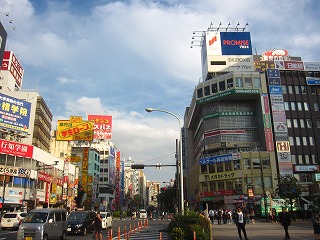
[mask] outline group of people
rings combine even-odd
[[[215,223],[215,219],[218,225],[225,224],[230,224],[234,222],[236,213],[237,213],[237,208],[233,209],[235,210],[228,209],[223,209],[221,208],[217,209],[213,209],[208,212],[208,216],[213,224]],[[249,223],[250,219],[253,224],[255,223],[255,214],[253,209],[252,208],[250,212],[249,210],[245,208],[243,211],[244,216],[246,223]],[[206,215],[206,213],[203,214]]]

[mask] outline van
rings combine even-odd
[[[84,236],[89,232],[90,232],[94,231],[94,227],[93,223],[97,214],[93,211],[73,211],[68,215],[67,220],[67,234],[80,234]]]
[[[112,228],[112,222],[113,220],[110,212],[100,212],[100,216],[102,219],[102,227],[103,229]]]
[[[25,216],[19,227],[17,235],[17,240],[46,240],[58,238],[62,240],[66,240],[67,226],[67,212],[65,209],[45,208],[43,209],[34,209],[30,211],[28,215]]]
[[[142,219],[146,219],[147,217],[147,211],[144,209],[140,209],[139,212],[139,218]]]

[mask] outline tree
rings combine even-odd
[[[278,183],[276,191],[281,198],[289,199],[290,206],[291,212],[293,209],[293,199],[295,199],[299,197],[301,193],[301,190],[298,184],[296,183],[298,182],[296,178],[290,175],[279,175],[278,178]]]
[[[172,187],[164,187],[160,189],[160,192],[158,196],[159,205],[162,210],[168,211],[173,213],[174,212],[175,212],[176,199],[177,193],[177,189],[174,184],[174,186]]]
[[[142,207],[143,203],[143,199],[141,195],[140,194],[136,194],[135,196],[134,194],[134,200],[133,198],[134,205],[136,209],[139,209],[141,205]]]

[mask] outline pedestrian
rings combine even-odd
[[[214,211],[211,209],[209,212],[209,217],[211,221],[212,225],[214,222]]]
[[[94,226],[95,240],[102,240],[102,220],[100,216],[100,212],[97,212],[94,222],[93,221]]]
[[[311,218],[311,222],[312,220],[313,225],[315,240],[320,240],[320,218],[319,213],[315,210],[313,210],[312,213]]]
[[[235,215],[235,222],[237,227],[238,233],[240,240],[242,240],[241,231],[242,231],[245,238],[245,240],[248,240],[246,231],[245,227],[246,223],[246,219],[245,219],[246,217],[242,211],[242,210],[243,209],[239,208],[238,207],[237,212]]]
[[[251,211],[250,217],[253,224],[255,224],[255,213],[253,208]]]
[[[218,225],[221,225],[222,214],[222,210],[220,207],[218,211],[218,217],[217,215],[218,219]]]
[[[279,213],[279,221],[283,227],[285,232],[285,238],[283,239],[290,239],[289,233],[288,230],[289,225],[290,227],[291,222],[291,218],[288,212],[287,212],[285,207],[283,207],[282,210],[283,211]]]

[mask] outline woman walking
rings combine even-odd
[[[320,218],[318,212],[315,210],[313,210],[312,213],[311,220],[313,224],[314,234],[315,240],[320,240]]]

